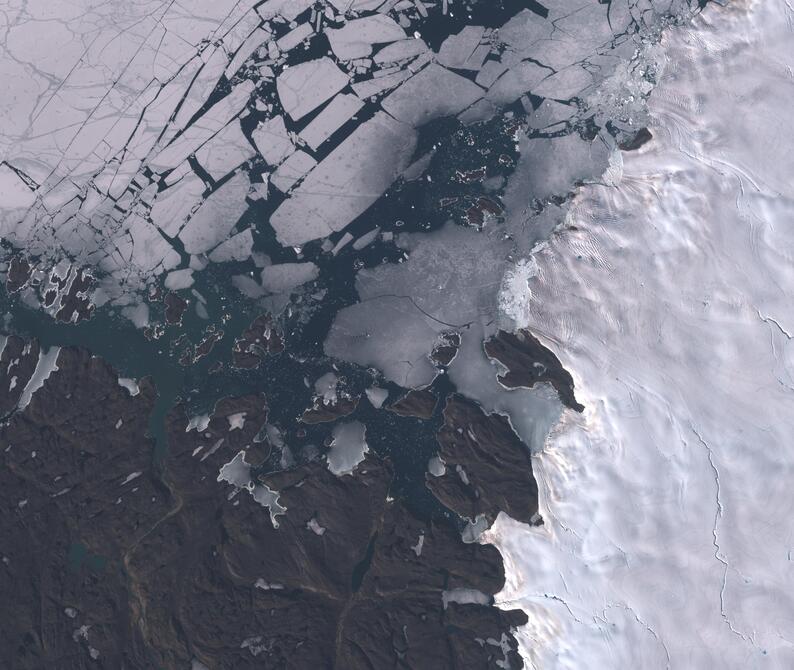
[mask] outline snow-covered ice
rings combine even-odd
[[[531,619],[520,635],[529,668],[794,668],[794,499],[789,488],[794,472],[794,310],[794,232],[789,224],[794,216],[794,141],[788,130],[794,120],[792,9],[782,0],[710,5],[691,27],[670,32],[663,43],[669,56],[666,71],[651,99],[653,142],[623,157],[623,178],[615,186],[593,185],[581,189],[569,217],[570,225],[534,255],[539,269],[529,281],[532,294],[522,317],[573,374],[585,415],[566,414],[534,461],[545,525],[531,529],[502,516],[484,538],[496,542],[505,557],[509,581],[497,599],[507,607],[524,607]]]
[[[277,79],[276,84],[280,101],[287,114],[296,122],[332,97],[348,84],[348,75],[338,68],[332,60],[326,57],[298,64],[283,71]]]
[[[349,421],[336,424],[332,431],[333,440],[327,457],[328,467],[330,471],[339,476],[351,474],[359,463],[363,461],[368,450],[368,446],[366,442],[366,426],[359,421]]]

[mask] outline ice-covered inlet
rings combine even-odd
[[[527,609],[531,621],[521,634],[530,668],[794,668],[794,497],[790,491],[794,468],[794,227],[794,83],[794,13],[784,0],[710,6],[690,29],[668,33],[668,69],[651,100],[655,139],[638,153],[626,154],[623,181],[615,187],[593,186],[581,190],[570,217],[575,225],[535,255],[539,273],[528,282],[532,292],[527,319],[573,374],[586,411],[582,419],[569,414],[535,460],[545,526],[531,529],[502,516],[488,535],[501,547],[509,576],[500,601]]]

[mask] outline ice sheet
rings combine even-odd
[[[780,129],[792,126],[794,94],[788,73],[794,65],[791,8],[777,0],[709,6],[692,28],[668,34],[668,69],[651,100],[654,139],[639,151],[624,155],[623,179],[616,187],[588,186],[581,191],[569,220],[577,228],[557,236],[536,255],[538,271],[523,319],[552,348],[575,378],[577,394],[587,409],[582,417],[568,415],[534,460],[545,526],[530,529],[501,516],[490,535],[506,557],[508,584],[498,598],[510,607],[523,606],[531,617],[521,636],[528,661],[538,668],[794,668],[794,572],[791,567],[794,507],[789,485],[794,473],[794,369],[792,292],[794,288],[794,233],[789,223],[794,215],[794,140]],[[752,98],[753,105],[736,104],[742,94]]]

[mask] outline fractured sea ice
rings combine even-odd
[[[339,94],[300,132],[300,136],[311,148],[315,150],[361,109],[364,103],[357,96],[349,94]]]
[[[231,237],[216,247],[209,255],[209,260],[216,263],[231,261],[243,261],[251,256],[253,245],[253,236],[251,228],[248,228],[243,231]]]
[[[332,97],[348,84],[348,75],[338,68],[332,60],[325,56],[316,60],[303,63],[285,69],[277,78],[276,85],[280,101],[286,113],[296,122]]]
[[[206,199],[186,223],[179,236],[187,253],[198,254],[208,251],[225,240],[247,208],[246,198],[250,185],[248,175],[242,172],[237,174],[210,195]]]
[[[457,114],[483,96],[485,91],[465,77],[454,73],[436,64],[431,64],[414,76],[384,99],[382,103],[383,109],[399,120],[414,126],[421,126],[437,118]]]
[[[255,155],[255,150],[242,132],[239,122],[233,121],[199,149],[196,153],[196,159],[216,182]]]
[[[268,164],[272,166],[277,166],[291,154],[295,149],[285,125],[283,117],[279,115],[268,119],[257,126],[252,133],[252,138],[259,152]]]
[[[276,232],[278,240],[285,245],[300,245],[344,228],[379,198],[409,163],[416,143],[416,133],[412,128],[393,119],[383,112],[379,112],[362,124],[310,172],[302,182],[271,216],[270,223]]]
[[[447,38],[442,44],[437,55],[437,59],[440,64],[448,68],[470,70],[479,70],[490,49],[489,45],[479,45],[485,30],[482,26],[465,26],[460,32]]]
[[[339,60],[348,60],[368,57],[372,52],[372,45],[377,44],[383,44],[405,39],[406,35],[404,30],[391,18],[382,14],[377,14],[348,21],[343,27],[327,29],[326,34],[334,53]]]

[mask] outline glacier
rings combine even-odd
[[[502,296],[519,325],[530,327],[570,370],[586,413],[566,412],[534,458],[545,525],[530,528],[502,515],[482,539],[497,544],[505,559],[509,582],[497,599],[504,607],[522,606],[531,618],[519,635],[529,668],[794,668],[794,501],[789,488],[794,469],[794,348],[794,264],[794,150],[790,127],[794,118],[794,10],[784,0],[742,0],[722,6],[711,4],[691,24],[663,36],[664,73],[649,101],[653,141],[623,156],[622,174],[607,183],[581,186],[563,225],[546,244],[534,251],[527,295]],[[507,282],[502,291],[526,291],[526,287]]]

